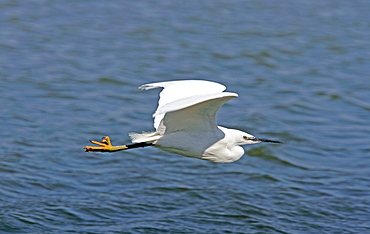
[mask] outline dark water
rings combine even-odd
[[[0,229],[2,233],[331,233],[370,233],[370,145],[370,27],[369,4],[368,0],[280,1],[154,1],[2,0],[0,4],[0,89],[1,96],[0,123]],[[140,149],[110,154],[85,153],[82,149],[90,139],[98,140],[105,135],[111,135],[114,144],[129,142],[127,132],[153,129],[151,115],[155,109],[158,91],[138,91],[137,86],[150,82],[177,79],[207,79],[226,84],[229,90],[239,93],[240,97],[226,104],[220,111],[218,117],[220,125],[244,130],[258,136],[285,141],[284,145],[262,144],[244,147],[248,153],[240,160],[231,164],[217,164],[166,153],[153,148]]]

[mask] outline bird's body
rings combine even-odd
[[[240,145],[258,143],[262,141],[269,142],[280,143],[280,142],[257,138],[247,133],[234,129],[230,129],[216,125],[216,112],[226,102],[233,98],[238,97],[237,93],[223,92],[227,87],[214,82],[197,80],[186,80],[184,81],[172,81],[146,84],[138,88],[146,90],[156,88],[164,88],[160,95],[157,111],[153,114],[154,120],[154,126],[156,131],[152,132],[136,133],[129,133],[133,143],[140,147],[151,145],[166,151],[190,157],[216,162],[227,163],[236,161],[243,156],[244,150]],[[101,145],[104,149],[100,147],[85,147],[86,151],[113,151],[122,150],[122,148],[109,150],[110,141],[108,137],[109,143],[103,142],[92,142]]]
[[[231,131],[239,131],[237,130],[229,129],[219,126],[218,131],[209,133],[205,132],[176,132],[164,135],[155,143],[155,146],[165,151],[182,155],[189,157],[201,159],[216,162],[221,162],[226,163],[235,161],[244,155],[244,149],[240,146],[233,143]]]

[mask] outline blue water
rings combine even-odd
[[[5,0],[0,2],[0,148],[0,233],[370,233],[370,145],[370,27],[369,4],[368,0],[278,1],[226,1],[97,1]],[[158,91],[141,91],[136,88],[143,83],[180,79],[207,79],[225,84],[230,91],[239,93],[239,98],[232,100],[220,109],[217,119],[220,125],[244,130],[254,135],[284,141],[284,145],[262,144],[245,147],[246,153],[241,160],[230,164],[218,164],[167,153],[151,147],[107,154],[85,153],[82,149],[90,139],[98,140],[108,134],[115,144],[129,143],[128,132],[153,130],[151,114],[156,108]]]

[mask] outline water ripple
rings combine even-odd
[[[222,1],[200,1],[193,3],[122,1],[114,0],[107,2],[93,1],[7,1],[0,3],[0,22],[2,39],[0,43],[0,91],[1,95],[0,124],[1,141],[0,182],[0,232],[7,233],[304,233],[368,233],[369,187],[369,102],[368,17],[367,2],[361,0],[353,2],[251,1],[246,2]],[[89,139],[98,140],[105,135],[110,135],[116,144],[130,141],[126,133],[132,131],[147,131],[153,129],[151,115],[155,109],[158,91],[140,91],[136,87],[144,83],[179,79],[207,79],[222,83],[241,96],[224,105],[218,114],[219,124],[241,129],[254,135],[284,141],[282,145],[263,144],[245,146],[245,156],[233,164],[217,164],[166,153],[154,148],[139,149],[111,154],[87,154],[83,150]]]

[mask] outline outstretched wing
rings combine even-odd
[[[225,103],[231,99],[237,97],[238,95],[234,93],[224,92],[226,93],[204,95],[194,96],[189,98],[181,99],[163,107],[166,111],[162,120],[157,130],[159,132],[162,134],[167,134],[173,132],[179,131],[194,132],[214,132],[218,131],[216,117],[216,113],[219,108]],[[178,110],[171,111],[176,108]]]
[[[160,94],[160,98],[157,110],[154,114],[154,126],[161,134],[177,131],[213,131],[217,130],[216,115],[217,110],[225,103],[229,100],[238,96],[236,93],[222,92],[227,88],[220,84],[208,81],[194,80],[187,80],[185,81],[178,81],[162,82],[143,85],[140,88],[145,90],[154,88],[163,87],[164,89]]]

